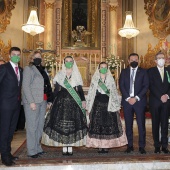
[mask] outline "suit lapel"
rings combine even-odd
[[[9,61],[7,64],[7,68],[8,67],[10,73],[12,76],[16,81],[18,83],[17,77],[15,72],[11,64],[10,63]]]

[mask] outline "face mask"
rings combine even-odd
[[[100,73],[105,74],[107,73],[108,69],[106,68],[101,68],[99,71]]]
[[[40,65],[42,61],[42,59],[40,58],[37,58],[33,59],[33,64],[36,65]]]
[[[162,58],[157,60],[157,64],[161,67],[163,67],[165,64],[165,59]]]
[[[18,56],[11,56],[11,61],[14,63],[18,63],[20,61],[20,57]]]
[[[138,62],[134,61],[130,63],[130,65],[132,68],[136,68],[138,66]]]
[[[65,65],[66,68],[72,68],[73,66],[73,62],[66,62]]]

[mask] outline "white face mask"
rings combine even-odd
[[[161,67],[163,67],[165,64],[165,59],[162,58],[157,60],[157,64]]]

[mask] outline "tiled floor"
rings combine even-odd
[[[170,169],[170,155],[160,154],[157,155],[153,153],[153,143],[151,133],[151,120],[147,118],[146,123],[147,134],[146,132],[147,139],[147,143],[146,146],[147,154],[145,155],[140,155],[138,152],[138,146],[137,142],[138,138],[138,132],[137,128],[136,121],[134,121],[134,135],[135,145],[134,143],[136,155],[119,155],[108,157],[103,159],[102,157],[90,158],[80,159],[82,158],[75,159],[69,158],[71,157],[64,159],[62,158],[54,160],[47,159],[39,160],[29,160],[27,161],[21,158],[20,159],[16,164],[14,167],[8,168],[8,170],[21,170],[19,169],[26,170],[34,170],[38,169],[45,170],[50,170],[54,169],[61,170],[75,170],[73,169],[80,170],[92,170],[90,169],[97,170],[131,170],[136,169],[142,170],[149,169]],[[26,137],[25,131],[17,131],[14,136],[14,138],[12,144],[12,152],[13,154],[24,141],[25,141]],[[0,165],[0,170],[6,168],[2,165]],[[112,152],[117,151],[113,149],[113,150],[109,151]],[[121,148],[122,152],[124,151],[125,147],[123,149]],[[59,149],[59,154],[61,154],[60,150]]]

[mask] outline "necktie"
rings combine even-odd
[[[134,81],[134,79],[133,81],[134,77],[135,69],[132,69],[132,72],[130,78],[130,92],[129,90],[130,94],[132,93],[132,89]]]
[[[164,69],[160,69],[160,73],[162,81],[164,80]]]
[[[18,68],[19,67],[15,67],[15,71],[18,81],[19,81]]]

